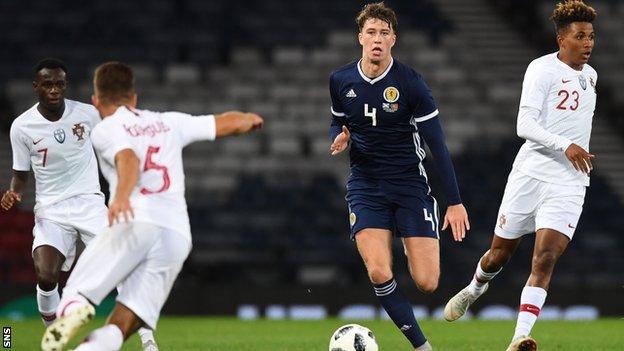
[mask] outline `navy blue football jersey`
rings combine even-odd
[[[335,120],[342,120],[351,133],[351,141],[350,158],[352,175],[379,178],[426,177],[422,163],[425,157],[424,142],[419,136],[417,123],[425,121],[438,115],[438,109],[430,90],[421,76],[411,68],[393,59],[384,73],[373,79],[366,77],[357,61],[338,69],[332,73],[330,79],[331,111]]]

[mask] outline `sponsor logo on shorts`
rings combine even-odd
[[[573,229],[577,228],[574,226],[573,227],[571,223],[569,223],[568,226],[569,228]]]

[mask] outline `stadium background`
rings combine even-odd
[[[57,56],[68,64],[70,87],[66,97],[89,102],[93,67],[107,59],[129,62],[135,70],[141,108],[202,114],[237,109],[258,112],[266,118],[266,128],[256,135],[191,145],[185,150],[187,197],[195,246],[166,304],[165,314],[205,314],[309,318],[340,314],[377,315],[375,299],[356,251],[349,239],[344,181],[348,173],[348,156],[329,157],[328,127],[330,122],[328,82],[330,71],[360,57],[353,18],[363,2],[326,0],[309,1],[267,0],[260,1],[194,0],[23,1],[2,0],[0,8],[0,189],[6,190],[10,182],[11,155],[8,131],[12,120],[36,101],[32,88],[33,67],[42,57]],[[430,1],[386,1],[399,15],[399,31],[393,57],[421,71],[437,99],[472,229],[464,244],[453,243],[449,232],[441,235],[442,275],[438,292],[429,296],[418,293],[411,283],[398,240],[395,253],[396,278],[423,315],[439,316],[438,307],[469,280],[479,255],[488,247],[506,177],[521,141],[514,132],[523,72],[531,59],[556,50],[553,28],[547,20],[555,1],[434,0]],[[589,2],[598,10],[596,47],[590,63],[599,71],[598,100],[590,149],[598,157],[576,237],[557,267],[547,304],[550,318],[573,317],[570,306],[589,305],[597,309],[576,309],[577,316],[623,316],[624,240],[624,143],[624,90],[617,88],[624,78],[623,2],[606,0]],[[20,208],[0,214],[0,315],[16,317],[36,313],[34,298],[34,271],[30,254],[33,220],[33,178]],[[513,318],[521,289],[529,273],[533,238],[528,235],[513,259],[473,311],[485,313],[484,306],[504,305],[493,314]],[[444,204],[432,162],[426,164],[437,199]]]

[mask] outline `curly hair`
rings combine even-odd
[[[567,0],[557,4],[555,9],[549,20],[554,22],[556,31],[560,34],[566,30],[571,23],[576,22],[587,22],[591,23],[595,18],[597,14],[594,8],[586,4],[581,0]]]
[[[360,33],[364,26],[365,22],[369,19],[373,18],[381,20],[389,24],[390,27],[396,34],[397,30],[397,18],[395,12],[391,8],[386,6],[383,1],[376,3],[372,3],[365,5],[361,11],[357,14],[356,20]]]

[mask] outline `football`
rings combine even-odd
[[[378,346],[372,331],[365,327],[355,324],[349,324],[340,327],[332,334],[329,344],[329,351],[378,351]]]

